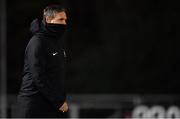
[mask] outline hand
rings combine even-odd
[[[63,105],[59,108],[59,111],[63,112],[63,113],[68,111],[68,105],[66,101],[65,101]]]

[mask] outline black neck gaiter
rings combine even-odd
[[[49,34],[55,37],[60,38],[64,35],[66,29],[66,25],[60,24],[58,24],[46,23],[45,26],[48,33]]]

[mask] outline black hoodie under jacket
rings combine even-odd
[[[40,100],[37,101],[37,106],[39,102],[41,102],[46,101],[53,106],[55,110],[59,110],[60,105],[61,107],[66,99],[66,94],[64,84],[64,74],[65,56],[65,52],[63,48],[63,44],[62,37],[64,33],[65,29],[65,25],[49,24],[42,22],[37,19],[31,23],[31,32],[33,33],[33,37],[30,40],[27,46],[25,51],[24,68],[23,77],[19,95],[18,98],[24,97],[29,98],[37,97],[37,94]],[[42,106],[44,108],[46,108],[46,105]],[[31,107],[26,107],[29,108]]]

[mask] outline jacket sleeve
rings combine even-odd
[[[64,102],[66,97],[65,94],[61,94],[53,85],[53,84],[48,82],[48,78],[45,71],[46,61],[45,53],[44,53],[42,45],[40,41],[40,40],[35,39],[37,40],[32,39],[29,43],[26,49],[26,59],[27,63],[29,66],[29,70],[32,74],[32,76],[33,82],[42,95],[46,98],[58,109],[62,106]]]

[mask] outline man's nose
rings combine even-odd
[[[65,19],[63,22],[64,25],[67,25],[67,23]]]

